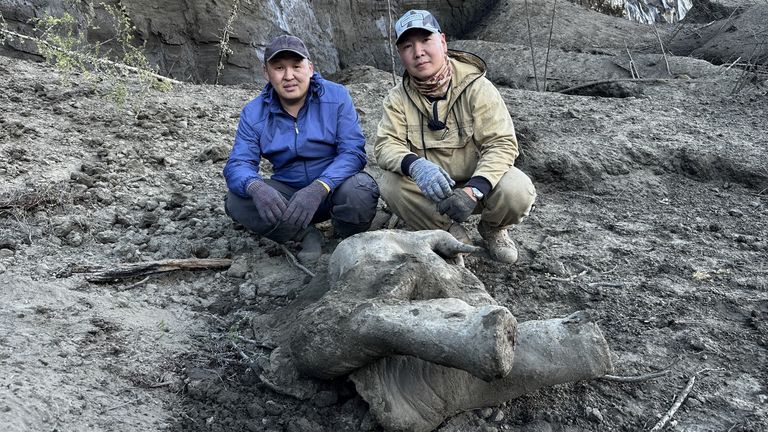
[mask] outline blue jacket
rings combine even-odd
[[[246,188],[253,181],[262,178],[259,172],[259,163],[262,156],[273,164],[274,172],[271,178],[298,189],[318,179],[326,183],[333,190],[349,177],[361,171],[366,165],[365,141],[351,97],[343,85],[324,80],[316,71],[311,78],[306,102],[295,118],[284,111],[271,84],[267,84],[262,93],[242,109],[233,147],[223,172],[229,189],[235,194],[247,198]]]

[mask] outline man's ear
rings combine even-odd
[[[314,65],[311,61],[307,60],[308,62],[310,73],[311,74],[315,73],[314,72]]]
[[[441,39],[441,43],[443,48],[443,52],[447,52],[447,44],[446,37],[445,33],[440,33]]]
[[[269,81],[269,77],[267,71],[267,66],[266,63],[263,67],[263,76],[265,79],[265,80]]]

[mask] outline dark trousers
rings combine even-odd
[[[343,238],[368,230],[375,215],[379,197],[378,185],[370,175],[364,172],[360,172],[347,179],[328,196],[323,201],[312,219],[311,223],[319,223],[330,219],[334,228],[335,235]],[[243,198],[228,191],[225,201],[225,210],[230,217],[251,231],[275,241],[281,243],[297,238],[300,233],[294,228],[280,224],[272,225],[260,218],[255,203],[249,198]],[[299,190],[271,179],[266,179],[265,182],[274,188],[288,200]]]

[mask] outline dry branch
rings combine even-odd
[[[667,71],[670,76],[672,76],[672,75],[667,57],[665,51],[662,41],[660,37],[656,26],[654,22],[653,28],[656,36],[660,45],[660,47],[665,63]]]
[[[92,275],[86,276],[86,281],[98,283],[106,283],[128,278],[180,270],[215,269],[227,268],[232,264],[232,259],[172,259],[159,261],[121,264],[115,268],[96,272]]]
[[[557,0],[555,0],[553,3],[549,35],[546,54],[545,60],[544,81],[544,90],[546,93],[547,89],[548,67],[548,63],[551,45],[552,35],[553,34],[554,22],[556,14],[556,8]]]
[[[634,376],[625,376],[605,375],[599,379],[608,381],[626,383],[633,383],[646,381],[663,376],[667,375],[669,372],[669,370],[663,370],[661,371],[642,375]]]
[[[294,265],[306,274],[311,277],[315,277],[315,273],[314,273],[304,266],[300,264],[294,255],[282,244],[279,244],[280,247],[291,262]]]
[[[686,386],[682,392],[677,397],[674,403],[663,417],[659,421],[649,432],[656,432],[662,430],[666,424],[672,417],[680,407],[692,389],[695,382],[696,375],[694,374],[689,380]]]
[[[540,91],[539,86],[537,73],[536,68],[536,63],[535,59],[534,48],[532,38],[532,33],[530,21],[530,14],[528,8],[528,0],[525,0],[525,10],[528,32],[528,36],[531,53],[531,57],[534,76],[535,83],[536,87],[536,91]]]
[[[142,70],[138,68],[109,60],[90,56],[62,49],[47,42],[37,38],[25,35],[4,29],[0,29],[0,33],[23,40],[30,41],[36,44],[40,44],[71,57],[78,58],[93,64],[100,64],[110,66],[122,70],[137,74],[146,74],[156,79],[174,84],[183,84],[183,82],[157,74],[147,70]]]

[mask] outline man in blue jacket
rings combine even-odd
[[[344,237],[367,230],[375,214],[379,196],[378,187],[371,176],[362,171],[366,164],[365,141],[351,97],[344,86],[323,79],[314,69],[305,45],[298,37],[284,35],[276,38],[266,47],[264,55],[264,73],[269,82],[259,96],[246,105],[242,110],[233,148],[223,171],[229,190],[225,206],[228,215],[251,231],[280,243],[292,240],[303,241],[299,259],[311,263],[319,257],[323,241],[323,235],[311,224],[331,219],[335,236]],[[274,170],[271,178],[265,178],[258,172],[262,156],[270,162]]]

